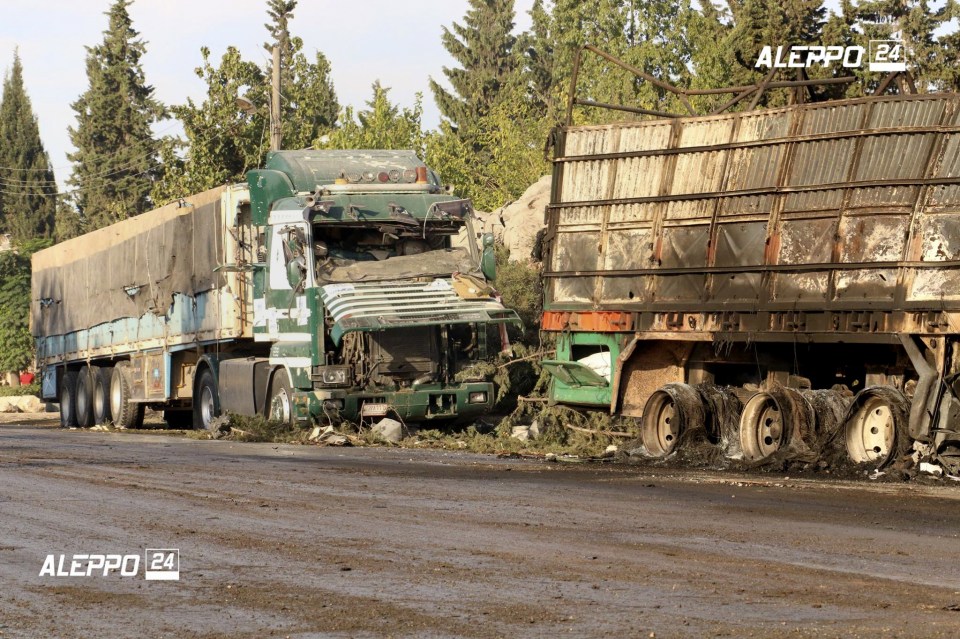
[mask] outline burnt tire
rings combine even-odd
[[[61,380],[60,385],[59,403],[60,407],[60,419],[61,427],[66,428],[77,427],[76,405],[75,404],[77,388],[78,375],[78,371],[65,371]]]
[[[193,410],[193,424],[196,429],[214,430],[214,419],[220,416],[221,412],[219,393],[216,381],[213,374],[209,369],[205,369],[198,379],[194,395]]]
[[[641,438],[648,456],[662,458],[669,456],[674,450],[681,437],[690,432],[704,431],[706,419],[704,406],[700,395],[693,386],[680,383],[666,384],[653,393],[645,404],[641,421]]]
[[[870,464],[882,468],[894,460],[906,455],[912,443],[909,430],[910,400],[895,388],[883,386],[875,386],[863,389],[854,398],[844,419],[843,434],[849,459],[856,464]]]
[[[94,425],[93,406],[94,369],[88,366],[83,368],[78,374],[75,403],[77,425],[82,428],[88,428]]]
[[[269,420],[279,422],[288,425],[294,424],[292,392],[288,374],[285,369],[278,369],[274,374],[270,384],[270,389],[268,395],[268,400],[265,406],[265,417]]]
[[[93,378],[92,389],[92,416],[94,424],[105,424],[112,421],[112,415],[110,403],[110,384],[112,371],[112,367],[92,367],[91,374]]]
[[[143,425],[145,405],[138,403],[131,403],[132,393],[131,383],[127,375],[126,366],[117,366],[112,369],[109,388],[109,404],[114,425],[121,428],[138,428]]]

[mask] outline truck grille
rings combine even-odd
[[[387,384],[393,381],[404,381],[409,382],[426,375],[435,376],[438,370],[439,354],[437,329],[433,327],[419,327],[397,329],[369,334],[371,363],[373,367],[373,380],[379,384]]]

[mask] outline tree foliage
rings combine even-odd
[[[456,132],[452,131],[449,123],[443,123],[439,131],[428,136],[426,160],[461,195],[472,198],[477,209],[489,211],[500,207],[520,196],[529,186],[550,169],[543,157],[543,144],[549,129],[549,121],[536,115],[537,105],[523,99],[522,86],[514,85],[506,90],[513,99],[504,99],[475,123]]]
[[[29,366],[33,357],[33,339],[29,331],[29,318],[31,271],[29,254],[12,251],[0,252],[0,371],[21,371]],[[37,249],[50,243],[46,241],[31,248]]]
[[[413,108],[401,108],[391,103],[388,96],[389,88],[383,87],[378,80],[372,84],[373,96],[367,103],[367,109],[354,113],[353,107],[346,107],[341,115],[339,127],[320,137],[316,144],[319,148],[342,149],[413,149],[422,158],[425,153],[425,136],[422,129],[422,94],[417,94]]]
[[[302,39],[291,35],[290,26],[298,0],[268,0],[268,16],[272,20],[264,25],[271,38],[262,46],[270,53],[275,43],[280,49],[282,139],[284,148],[298,149],[307,147],[317,138],[321,131],[334,125],[340,108],[330,75],[331,69],[330,63],[322,52],[315,51],[312,61],[306,56]],[[270,71],[264,74],[269,83]]]
[[[463,24],[454,23],[452,30],[444,27],[442,37],[443,46],[461,67],[444,67],[443,72],[452,87],[450,92],[434,79],[429,81],[441,114],[452,124],[451,130],[469,127],[491,111],[495,105],[503,100],[502,89],[520,68],[520,58],[514,51],[515,37],[512,33],[514,26],[514,0],[469,0],[470,8],[464,18]]]
[[[194,70],[208,88],[204,101],[198,103],[191,99],[170,109],[174,116],[182,122],[186,140],[171,138],[164,140],[161,151],[165,174],[152,190],[154,199],[161,203],[227,183],[244,181],[246,171],[259,167],[269,147],[271,62],[264,66],[243,59],[237,47],[228,47],[217,66],[211,62],[209,47],[201,48],[202,64]],[[330,64],[322,52],[316,51],[311,61],[304,52],[302,40],[291,35],[289,30],[297,0],[268,0],[268,40],[263,47],[270,52],[276,42],[280,49],[281,103],[281,124],[283,148],[305,148],[311,146],[324,131],[328,131],[336,122],[339,106],[330,75]],[[246,98],[255,107],[252,113],[244,113],[237,104],[238,97]]]
[[[172,114],[182,122],[186,141],[186,157],[178,156],[184,144],[176,139],[165,139],[162,149],[162,156],[166,169],[162,180],[156,183],[153,195],[159,204],[230,182],[242,181],[246,171],[257,167],[268,147],[267,114],[263,108],[249,115],[237,108],[237,97],[243,95],[255,104],[263,104],[267,97],[263,72],[256,64],[243,60],[238,50],[230,46],[222,57],[219,66],[211,65],[209,48],[201,51],[203,63],[194,70],[207,86],[207,95],[200,105],[189,98],[185,104],[171,107]]]
[[[23,83],[23,69],[19,55],[15,52],[12,69],[4,80],[2,98],[0,102],[0,221],[4,230],[10,233],[15,244],[39,237],[52,237],[54,229],[56,198],[56,185],[48,157],[40,137],[38,123]]]
[[[76,151],[68,157],[75,163],[70,183],[76,189],[74,197],[77,207],[91,228],[97,228],[150,210],[153,206],[150,197],[151,186],[159,170],[157,158],[158,144],[151,131],[151,125],[166,116],[164,107],[153,96],[153,88],[146,83],[141,63],[146,47],[133,26],[128,10],[132,0],[115,0],[107,13],[109,24],[101,44],[87,48],[88,89],[72,104],[78,123],[68,131]]]

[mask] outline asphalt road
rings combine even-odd
[[[811,480],[606,465],[570,465],[421,450],[332,448],[190,440],[167,436],[89,432],[0,424],[0,637],[507,637],[960,637],[960,523],[960,487]],[[146,581],[142,564],[137,575],[40,576],[47,556],[83,554],[143,554],[146,548],[179,549],[179,581]]]

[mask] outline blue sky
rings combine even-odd
[[[418,90],[424,94],[424,124],[431,129],[440,119],[428,87],[428,77],[443,79],[442,67],[455,65],[439,41],[443,27],[462,21],[468,7],[467,0],[356,0],[352,3],[330,0],[300,0],[290,31],[303,39],[308,53],[319,48],[331,62],[333,80],[341,105],[360,105],[371,96],[371,84],[378,79],[389,88],[392,101],[410,107]],[[66,153],[72,149],[66,129],[76,123],[70,104],[87,88],[84,47],[98,44],[107,25],[106,12],[113,0],[0,0],[0,71],[8,71],[15,47],[19,47],[27,90],[39,121],[41,135],[61,185],[70,175]],[[142,60],[148,82],[154,86],[156,97],[167,104],[182,103],[188,96],[200,101],[206,90],[193,71],[201,62],[200,46],[209,46],[216,62],[229,44],[239,47],[245,58],[265,64],[267,53],[261,48],[266,39],[266,0],[136,0],[129,10],[136,28],[147,43],[147,54]],[[516,0],[517,26],[521,30],[530,26],[528,12],[533,0]],[[171,133],[178,130],[175,120],[159,124],[157,131]]]

